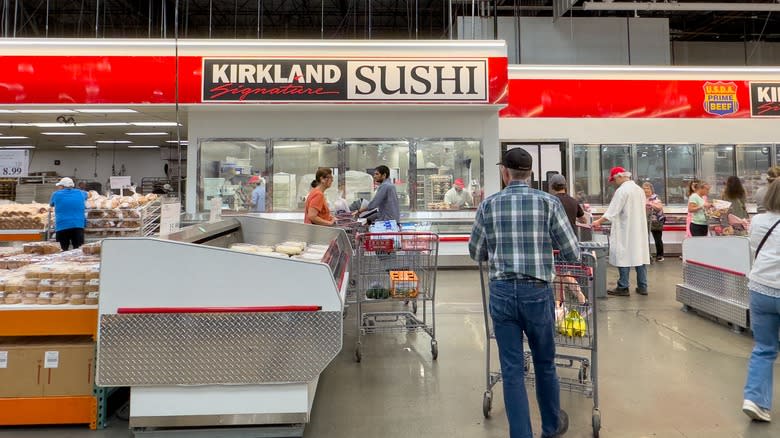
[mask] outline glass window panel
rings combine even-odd
[[[604,204],[608,204],[611,200],[616,189],[615,185],[608,182],[609,175],[612,168],[618,166],[622,167],[632,173],[631,158],[631,146],[627,145],[602,145],[601,150],[601,176],[603,181],[607,182],[604,186],[603,194]]]
[[[710,197],[714,198],[719,197],[723,190],[727,178],[735,174],[734,149],[734,145],[702,145],[701,154],[701,179],[711,185]]]
[[[338,198],[338,189],[341,177],[339,173],[338,144],[327,140],[288,140],[280,141],[274,140],[272,144],[273,148],[274,174],[272,180],[273,211],[303,211],[306,198],[311,188],[311,183],[314,179],[317,167],[328,167],[333,169],[334,173],[333,185],[325,193],[326,200],[332,205]]]
[[[640,186],[647,181],[652,184],[655,192],[662,201],[666,203],[665,172],[664,149],[662,145],[636,145],[637,161],[637,169],[635,179]]]
[[[417,142],[417,167],[416,171],[417,181],[417,190],[415,204],[417,210],[421,211],[445,208],[444,199],[446,193],[457,179],[461,179],[467,191],[472,195],[473,201],[471,208],[480,201],[484,184],[483,166],[481,150],[481,142],[476,140],[426,140]]]
[[[667,171],[666,188],[666,202],[669,206],[677,204],[682,205],[686,204],[687,192],[690,182],[694,180],[696,172],[695,165],[696,150],[694,145],[668,145],[666,148],[666,167]]]
[[[345,140],[347,159],[347,163],[345,175],[345,198],[349,204],[360,198],[368,200],[372,198],[374,193],[373,170],[380,165],[384,165],[389,168],[398,193],[400,210],[409,211],[410,203],[409,186],[409,142],[404,140]]]
[[[602,204],[601,191],[602,181],[600,175],[600,145],[574,145],[574,197],[583,203]]]
[[[741,180],[745,189],[748,200],[752,199],[753,195],[760,187],[766,183],[766,173],[770,166],[771,152],[771,145],[737,145],[736,153],[737,159],[737,175]]]
[[[254,186],[249,184],[249,179],[256,175],[266,177],[266,142],[261,140],[257,141],[224,140],[202,141],[200,147],[200,173],[198,183],[198,199],[200,211],[209,210],[210,206],[209,200],[215,197],[221,196],[223,201],[223,208],[239,211],[248,211],[251,207],[251,194]]]
[[[775,151],[775,158],[774,165],[779,166],[780,166],[780,144],[776,144],[774,145]]]

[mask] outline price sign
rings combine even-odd
[[[110,188],[120,190],[129,188],[131,185],[131,176],[110,176]]]
[[[178,202],[171,202],[161,204],[160,231],[160,237],[163,238],[180,230],[180,220],[181,204]]]
[[[221,216],[222,204],[222,197],[214,197],[209,200],[210,204],[210,209],[209,222],[218,222],[222,220]]]
[[[29,150],[0,150],[0,177],[10,177],[27,176],[28,174],[29,160]]]

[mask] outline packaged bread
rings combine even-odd
[[[64,280],[68,279],[69,274],[68,270],[65,266],[61,265],[54,265],[51,269],[51,278],[55,280]]]
[[[4,277],[0,277],[0,291],[5,291],[5,285],[6,281]]]
[[[23,283],[24,285],[25,278],[21,276],[15,276],[11,277],[7,277],[5,285],[6,292],[15,293],[21,293],[23,289]]]
[[[74,305],[81,305],[85,304],[85,295],[83,294],[76,294],[74,295],[70,295],[69,300],[69,304]]]
[[[48,291],[52,291],[53,283],[54,281],[50,279],[43,279],[39,281],[37,289],[40,292]]]
[[[81,248],[80,248],[85,255],[96,255],[100,254],[101,250],[101,242],[92,242],[94,243],[89,243],[81,246]]]
[[[305,242],[295,241],[287,241],[279,244],[279,245],[284,246],[298,247],[302,251],[306,248],[307,244]]]
[[[66,289],[66,292],[71,295],[76,294],[83,294],[85,291],[85,285],[84,281],[78,280],[74,281],[71,281],[68,285]]]
[[[100,267],[99,263],[94,265],[90,265],[85,275],[85,279],[89,280],[94,279],[99,279],[100,273]]]
[[[27,293],[21,294],[22,298],[21,303],[24,304],[37,304],[38,297],[38,293],[36,292],[34,293]]]
[[[275,252],[285,254],[289,256],[294,255],[298,255],[303,252],[303,248],[299,246],[280,244],[275,247]]]
[[[99,290],[99,280],[95,279],[91,279],[84,284],[84,292],[87,293],[94,292],[98,292]]]
[[[97,292],[91,292],[86,295],[85,300],[85,304],[90,305],[97,305],[99,301],[99,293]]]
[[[67,281],[63,280],[54,280],[56,281],[52,281],[51,290],[56,293],[60,293],[60,292],[64,293],[67,291],[68,283]]]
[[[51,300],[53,293],[49,291],[45,292],[43,292],[39,293],[37,298],[36,303],[42,305],[51,304]]]
[[[84,280],[86,273],[86,269],[79,265],[71,265],[68,274],[68,280]]]
[[[68,298],[66,294],[64,293],[52,293],[51,300],[51,304],[56,305],[60,305],[68,303]]]
[[[5,304],[17,304],[21,303],[22,299],[22,295],[18,293],[7,293],[5,296]]]

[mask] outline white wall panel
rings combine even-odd
[[[780,43],[752,42],[745,43],[739,42],[707,42],[685,41],[676,41],[672,43],[673,61],[675,65],[707,65],[730,66],[780,66]]]
[[[630,47],[629,56],[629,64],[634,65],[670,65],[671,59],[669,40],[669,23],[667,19],[658,19],[628,18]]]
[[[96,150],[40,150],[33,151],[29,168],[30,172],[55,171],[60,175],[74,176],[78,179],[94,180],[105,184],[112,174],[112,165],[114,165],[117,173],[125,165],[125,174],[133,177],[133,182],[140,184],[142,177],[164,177],[164,164],[159,149],[140,149],[130,150],[123,146],[118,146],[115,155],[112,146],[97,150],[97,161],[95,157]],[[53,160],[60,160],[61,164],[55,167]]]

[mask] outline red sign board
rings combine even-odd
[[[510,79],[509,84],[509,105],[500,113],[501,117],[516,118],[536,117],[541,118],[747,118],[751,117],[750,83],[745,81],[658,80],[543,79]]]

